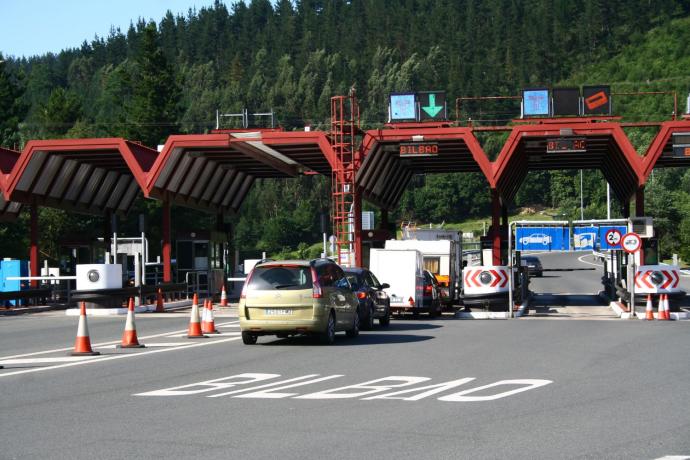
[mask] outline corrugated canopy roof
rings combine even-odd
[[[560,123],[554,122],[534,125],[521,125],[514,128],[494,164],[494,177],[497,189],[504,200],[512,201],[530,170],[600,169],[619,199],[624,202],[628,202],[642,182],[641,173],[641,160],[619,124],[584,122]],[[571,137],[586,138],[586,152],[547,152],[547,139],[560,137],[573,138]]]
[[[202,135],[177,135],[169,138],[151,170],[146,189],[147,196],[162,199],[166,197],[176,204],[212,212],[237,212],[255,180],[261,178],[281,178],[313,173],[330,174],[334,160],[331,148],[324,132],[246,132],[242,133],[222,133]]]
[[[19,203],[6,200],[4,194],[9,176],[21,153],[0,147],[0,221],[12,220],[17,217],[21,210],[21,204]]]
[[[493,186],[493,176],[490,162],[473,134],[471,128],[428,128],[418,127],[414,129],[392,129],[367,131],[363,143],[364,160],[356,176],[356,182],[364,198],[377,205],[387,209],[394,207],[398,202],[409,181],[414,174],[466,172],[482,172],[486,178],[489,186]],[[434,143],[438,145],[438,153],[431,155],[414,155],[404,156],[400,154],[400,143]]]
[[[104,138],[100,139],[71,139],[32,141],[27,144],[13,168],[6,184],[5,198],[15,201],[92,214],[102,214],[108,211],[127,213],[146,184],[146,176],[158,155],[156,151],[136,143],[119,138]]]

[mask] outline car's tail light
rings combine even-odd
[[[249,283],[254,270],[252,270],[246,278],[241,292],[240,299],[246,299],[246,295]]]
[[[318,299],[323,297],[323,292],[318,280],[318,278],[315,270],[314,267],[311,267],[312,284],[313,288],[313,292],[312,297],[316,299]]]
[[[408,301],[410,306],[414,307],[415,303],[415,300],[411,297],[409,297]]]
[[[366,292],[361,291],[357,293],[357,298],[360,299],[366,299],[367,295]]]
[[[428,285],[424,286],[424,291],[425,295],[430,295],[434,292],[433,291],[432,285]]]

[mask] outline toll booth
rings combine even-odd
[[[218,295],[221,290],[226,276],[226,270],[233,265],[229,259],[229,246],[227,233],[218,231],[197,230],[193,231],[180,231],[177,235],[175,249],[177,271],[176,276],[177,282],[186,283],[190,292],[196,292],[208,295]]]
[[[28,261],[5,259],[0,261],[0,292],[11,292],[29,289],[29,283],[25,281],[13,280],[8,280],[7,277],[23,277],[28,276],[29,270],[29,265]],[[8,304],[14,306],[21,302],[20,300],[7,300]],[[0,305],[2,305],[3,301],[0,301]]]

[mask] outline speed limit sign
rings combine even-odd
[[[620,243],[622,238],[621,233],[619,230],[615,229],[611,229],[606,232],[605,237],[606,240],[608,245],[612,247],[617,247]]]
[[[631,254],[636,252],[640,249],[641,245],[641,240],[639,235],[635,233],[631,232],[626,234],[622,238],[622,246],[623,250]]]

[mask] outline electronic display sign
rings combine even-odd
[[[438,155],[439,151],[438,143],[432,143],[427,142],[423,143],[401,143],[399,146],[399,152],[400,156],[434,156]]]
[[[546,88],[536,88],[532,89],[527,89],[523,90],[523,115],[527,117],[534,116],[546,116],[550,115],[549,90]]]
[[[547,146],[546,151],[547,153],[568,152],[586,152],[586,138],[567,138],[564,137],[560,138],[551,138],[547,139]]]
[[[679,158],[690,158],[690,133],[675,133],[672,135],[673,139],[673,143],[672,156]]]
[[[389,103],[390,111],[390,119],[392,122],[403,121],[417,121],[416,101],[416,97],[415,93],[395,93],[390,95]]]
[[[439,91],[429,91],[427,92],[417,92],[417,98],[419,105],[419,113],[421,121],[430,120],[447,120],[446,97],[445,92]]]
[[[583,86],[583,114],[588,115],[611,115],[611,95],[610,86],[602,85],[596,86]]]
[[[553,110],[553,116],[563,116],[574,115],[576,116],[580,114],[580,92],[579,88],[552,88]]]

